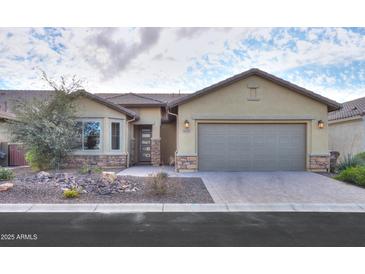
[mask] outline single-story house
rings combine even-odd
[[[110,93],[92,94],[85,91],[78,91],[77,103],[78,107],[79,139],[72,156],[68,162],[71,167],[86,163],[107,166],[128,166],[136,164],[175,164],[176,171],[253,171],[298,170],[326,171],[329,167],[328,126],[328,112],[340,110],[341,104],[257,69],[251,69],[191,94],[172,94]]]
[[[348,155],[354,155],[360,152],[365,152],[365,121],[364,117],[365,113],[365,97],[343,103],[342,109],[330,112],[329,115],[329,149],[340,153],[340,158],[346,157]]]

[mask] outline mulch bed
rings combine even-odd
[[[5,192],[0,192],[0,203],[214,203],[201,178],[189,178],[169,177],[167,180],[168,188],[167,193],[158,195],[153,190],[151,186],[153,179],[149,177],[134,177],[130,176],[121,178],[131,184],[138,190],[131,192],[115,193],[103,195],[93,192],[83,193],[77,198],[68,199],[63,197],[63,191],[61,185],[51,180],[39,180],[29,179],[35,177],[36,173],[27,170],[16,171],[16,178],[10,182],[14,183],[14,188]],[[62,171],[79,178],[83,176],[86,178],[93,178],[101,175],[80,175],[74,170]],[[0,183],[5,183],[2,180]]]

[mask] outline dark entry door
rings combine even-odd
[[[144,162],[150,162],[151,160],[151,143],[152,131],[151,127],[141,127],[140,138],[140,146],[139,157],[139,161]]]

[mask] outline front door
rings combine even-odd
[[[140,136],[140,142],[139,161],[142,162],[150,162],[151,160],[151,142],[152,132],[151,127],[141,127]]]

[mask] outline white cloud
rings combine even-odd
[[[43,29],[0,29],[0,86],[2,80],[11,88],[45,88],[44,84],[39,82],[37,67],[46,71],[50,76],[69,75],[75,74],[86,80],[86,89],[95,92],[179,92],[191,92],[252,67],[257,67],[275,74],[282,75],[298,84],[339,101],[356,96],[365,96],[363,87],[365,83],[365,68],[354,67],[353,62],[365,62],[365,35],[346,29],[335,28],[287,29],[253,28],[188,28],[141,29],[125,28],[120,29],[76,28],[57,29],[63,36],[55,36],[52,41],[43,38],[50,34]],[[59,51],[52,49],[49,43],[65,45]],[[338,71],[327,73],[334,65]],[[345,79],[340,87],[338,79]],[[306,68],[304,78],[301,68]],[[323,66],[323,72],[317,69]],[[346,69],[353,69],[345,74]]]

